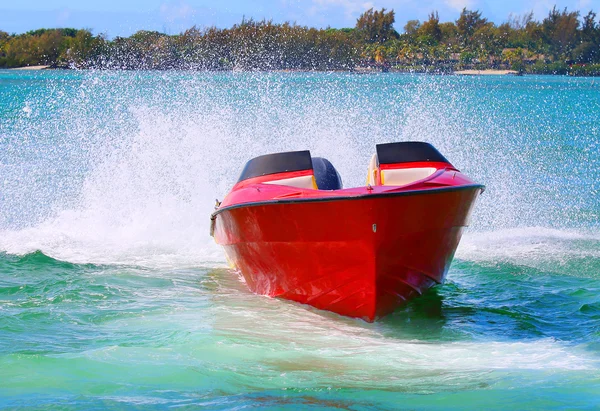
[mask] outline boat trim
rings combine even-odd
[[[395,192],[389,192],[369,194],[364,194],[352,196],[319,197],[315,198],[307,198],[279,199],[235,204],[220,208],[211,214],[211,220],[215,220],[218,215],[223,212],[239,208],[248,207],[297,203],[324,202],[329,202],[351,200],[361,200],[375,198],[408,196],[420,194],[434,194],[442,192],[462,191],[463,190],[481,189],[483,194],[486,186],[479,184],[471,184],[469,185],[455,186],[414,190]]]

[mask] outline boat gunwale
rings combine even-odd
[[[223,212],[239,208],[269,205],[276,205],[298,203],[325,202],[329,202],[351,200],[362,200],[374,198],[391,197],[397,197],[424,194],[434,194],[442,192],[446,192],[459,191],[473,189],[480,189],[482,194],[485,190],[487,186],[480,184],[469,184],[467,185],[430,188],[413,190],[376,193],[370,193],[348,196],[308,197],[299,197],[291,199],[278,199],[250,202],[234,204],[223,207],[218,209],[211,214],[211,220],[215,220],[218,215]]]

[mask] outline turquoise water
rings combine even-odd
[[[42,72],[0,71],[0,408],[75,409],[119,408],[294,409],[598,409],[600,402],[600,86],[595,79],[556,77],[460,77],[388,74],[370,75],[299,73]],[[267,152],[306,148],[333,161],[347,186],[362,184],[375,143],[401,140],[425,140],[433,143],[460,169],[486,186],[445,283],[373,325],[289,302],[252,295],[225,263],[223,254],[207,234],[215,198],[222,198],[237,177],[245,159]]]

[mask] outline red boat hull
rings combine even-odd
[[[443,281],[470,215],[475,199],[483,189],[480,185],[463,185],[456,187],[434,187],[408,191],[387,191],[364,189],[364,193],[349,196],[307,197],[286,199],[283,195],[276,201],[268,201],[234,204],[220,208],[213,217],[215,240],[224,247],[228,257],[240,271],[251,291],[274,297],[281,297],[347,316],[373,321],[391,312],[410,298],[421,294],[430,287]]]

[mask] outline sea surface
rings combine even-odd
[[[442,409],[600,409],[600,83],[598,79],[551,76],[473,77],[397,74],[129,72],[58,71],[0,71],[0,409],[289,409]],[[467,175],[486,185],[445,282],[373,325],[287,301],[253,295],[225,261],[223,252],[209,238],[209,217],[216,199],[222,199],[250,157],[280,150],[307,149],[334,162],[347,186],[364,184],[368,162],[376,143],[416,139],[431,142]]]

